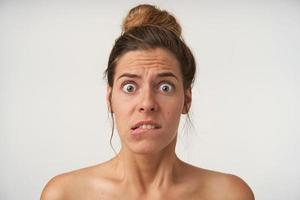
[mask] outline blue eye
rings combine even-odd
[[[136,86],[135,85],[131,83],[126,83],[128,84],[124,84],[122,88],[123,91],[127,93],[131,93],[135,91],[136,90]]]
[[[167,83],[164,83],[159,86],[159,90],[165,93],[168,93],[173,91],[173,86],[172,85]]]

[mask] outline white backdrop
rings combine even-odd
[[[68,171],[103,162],[114,155],[109,143],[110,125],[105,102],[106,84],[102,77],[114,41],[120,33],[120,23],[130,7],[143,2],[154,3],[174,13],[182,24],[184,37],[196,56],[198,65],[197,77],[193,91],[193,103],[191,115],[194,127],[180,131],[177,153],[184,160],[200,167],[236,174],[244,179],[252,187],[257,199],[268,200],[300,200],[300,132],[299,128],[300,46],[300,1],[295,0],[275,1],[181,1],[177,4],[173,1],[69,1],[2,1],[0,3],[0,160],[0,200],[38,199],[41,191],[48,180],[55,175]],[[118,141],[115,136],[114,145],[118,149]]]

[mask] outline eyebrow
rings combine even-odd
[[[177,75],[175,75],[171,72],[162,72],[164,73],[160,73],[156,76],[161,77],[173,77],[177,80],[179,79],[175,76]]]
[[[164,72],[157,74],[157,77],[172,77],[176,79],[177,81],[178,79],[176,75],[175,75],[171,72]],[[141,76],[137,75],[138,74],[125,73],[121,75],[117,78],[119,79],[125,77],[132,78],[136,78],[141,79]]]
[[[136,78],[141,78],[141,76],[134,74],[129,73],[125,73],[121,75],[117,78],[119,79],[123,77]]]

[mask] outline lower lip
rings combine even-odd
[[[148,129],[138,128],[134,130],[130,133],[133,135],[139,135],[152,133],[158,130],[159,128]]]

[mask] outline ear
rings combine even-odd
[[[185,90],[185,99],[184,106],[182,112],[182,114],[186,114],[188,113],[191,106],[192,98],[192,92],[191,87]]]
[[[109,86],[107,86],[107,90],[106,99],[108,110],[110,113],[113,113],[111,102],[112,88]]]

